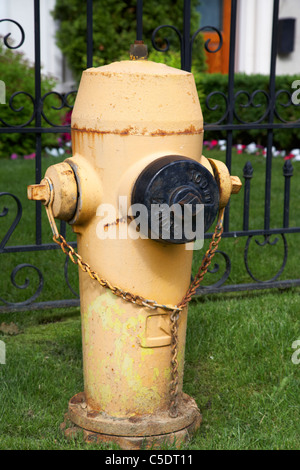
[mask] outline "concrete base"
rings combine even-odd
[[[185,394],[182,395],[178,408],[178,415],[175,419],[170,417],[168,411],[160,411],[156,414],[139,416],[133,416],[129,418],[117,418],[108,416],[104,413],[93,411],[89,411],[85,399],[84,393],[79,393],[72,398],[69,403],[69,409],[64,422],[61,427],[67,437],[74,437],[78,433],[83,431],[83,437],[86,442],[94,443],[109,442],[115,442],[124,450],[154,449],[166,443],[174,445],[179,448],[182,443],[188,440],[191,435],[199,428],[202,418],[194,399]]]

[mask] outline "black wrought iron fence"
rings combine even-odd
[[[213,123],[205,123],[204,131],[226,132],[226,164],[230,172],[232,167],[233,137],[234,130],[249,130],[254,129],[267,131],[265,182],[264,211],[264,223],[262,228],[249,229],[250,207],[250,192],[253,170],[250,160],[243,168],[243,196],[244,204],[241,230],[231,230],[230,205],[225,211],[224,238],[246,237],[244,252],[244,266],[249,278],[249,282],[230,284],[228,280],[231,269],[230,256],[224,252],[219,252],[225,260],[225,269],[220,279],[212,284],[198,289],[197,294],[282,287],[300,285],[300,278],[280,280],[288,259],[288,246],[286,235],[300,233],[300,225],[289,227],[290,184],[293,173],[292,163],[288,159],[283,166],[283,176],[285,180],[284,192],[283,222],[281,227],[272,228],[270,215],[271,203],[272,161],[272,152],[274,132],[278,129],[300,128],[300,119],[289,123],[277,113],[276,99],[283,93],[289,95],[289,105],[293,106],[290,93],[286,90],[276,90],[275,84],[278,26],[279,0],[273,1],[273,20],[272,43],[268,92],[259,90],[250,93],[246,90],[234,92],[236,31],[238,0],[231,0],[231,11],[230,45],[227,95],[217,90],[211,92],[206,98],[206,103],[202,103],[203,113],[205,117],[205,106],[210,107],[210,100],[217,95],[224,97],[225,109],[222,118]],[[56,300],[48,299],[42,302],[38,300],[43,289],[45,275],[51,276],[51,272],[43,272],[42,268],[26,261],[18,263],[11,273],[7,272],[4,256],[33,252],[42,252],[46,259],[50,250],[58,249],[57,245],[46,240],[42,233],[42,204],[36,201],[35,210],[35,244],[13,245],[8,243],[14,232],[18,230],[18,225],[22,217],[23,202],[16,195],[5,190],[6,178],[1,169],[1,186],[0,198],[11,198],[15,203],[15,214],[4,206],[0,215],[2,219],[10,216],[13,220],[0,242],[0,248],[2,273],[15,288],[26,290],[30,283],[29,278],[20,286],[16,281],[16,277],[20,271],[28,269],[38,276],[38,284],[34,293],[22,301],[8,301],[5,296],[6,291],[0,293],[1,306],[0,311],[35,308],[79,305],[79,298],[68,280],[68,262],[64,267],[64,277],[72,298]],[[32,114],[23,124],[12,125],[2,119],[0,106],[0,136],[7,133],[34,134],[36,146],[35,171],[35,179],[38,184],[42,177],[42,136],[49,133],[62,133],[70,130],[68,125],[55,125],[45,113],[44,102],[49,94],[53,94],[60,99],[61,105],[56,109],[72,109],[69,98],[76,91],[66,94],[52,92],[42,95],[41,85],[40,0],[33,0],[34,11],[35,88],[33,96],[22,91],[17,91],[7,99],[12,115],[20,110],[14,106],[15,97],[24,95],[32,101]],[[176,25],[158,25],[150,38],[143,38],[143,2],[138,0],[136,4],[136,40],[152,41],[153,47],[163,53],[170,48],[167,38],[163,50],[156,44],[156,34],[162,29],[175,31],[179,41],[181,57],[181,68],[190,72],[195,39],[203,30],[211,30],[217,32],[219,40],[218,46],[212,50],[208,40],[205,44],[206,52],[213,53],[222,48],[222,33],[214,27],[208,25],[191,32],[191,0],[185,0],[183,10],[183,28],[181,32]],[[261,245],[276,245],[278,240],[272,241],[271,237],[276,234],[282,238],[283,248],[283,256],[277,271],[269,280],[261,281],[251,270],[248,257],[250,244],[254,238],[263,235],[263,242],[255,241]],[[240,93],[244,93],[248,98],[248,106],[254,106],[254,98],[262,92],[266,100],[266,108],[261,117],[254,122],[243,121],[236,111],[236,102]],[[86,66],[90,68],[93,64],[93,0],[86,0],[87,38]],[[10,43],[8,35],[3,38],[5,47],[17,49],[22,45],[27,33],[13,18],[2,18],[0,22],[9,22],[14,23],[19,28],[20,40],[13,47]],[[60,230],[63,235],[67,232],[65,224],[61,223]],[[211,234],[207,233],[204,238],[210,238]],[[219,270],[216,264],[212,271]]]

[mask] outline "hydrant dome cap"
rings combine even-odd
[[[137,74],[137,73],[153,75],[192,75],[191,73],[186,71],[175,68],[162,63],[157,63],[149,60],[145,61],[137,61],[125,60],[123,61],[117,61],[103,66],[88,68],[82,73],[107,73],[111,72],[115,73],[128,74]]]
[[[72,130],[85,131],[103,134],[140,135],[161,136],[179,134],[203,134],[203,119],[193,74],[159,63],[144,61],[122,61],[96,68],[90,68],[83,72],[77,96],[72,115]]]

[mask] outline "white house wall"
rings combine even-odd
[[[237,28],[236,55],[236,72],[241,72],[249,74],[257,73],[264,74],[268,74],[270,67],[271,44],[272,26],[273,0],[240,0],[238,3]]]
[[[51,14],[55,4],[55,0],[42,0],[40,3],[40,23],[41,45],[41,53],[42,73],[46,75],[52,75],[58,82],[57,91],[68,91],[72,86],[72,80],[69,72],[66,73],[65,69],[63,56],[60,50],[55,43],[55,38],[56,24]],[[33,0],[0,0],[0,19],[8,18],[16,21],[23,27],[25,34],[25,39],[23,45],[16,50],[23,53],[33,65],[35,60],[34,37],[34,15]],[[0,25],[0,35],[4,36],[9,33],[11,33],[10,37],[15,44],[19,43],[21,37],[19,28],[11,22],[2,22]]]
[[[271,46],[273,11],[273,0],[239,0],[238,5],[237,28],[236,62],[235,72],[243,72],[249,74],[269,74],[270,68]],[[280,0],[279,7],[279,18],[296,18],[295,51],[284,56],[277,55],[276,68],[276,74],[296,74],[300,73],[300,0]]]

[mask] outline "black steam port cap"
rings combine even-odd
[[[132,205],[138,204],[143,206],[141,211],[137,213],[136,220],[140,229],[146,237],[165,243],[182,244],[197,240],[197,233],[204,233],[209,229],[216,217],[219,207],[219,191],[218,186],[213,176],[208,169],[193,159],[176,155],[169,155],[157,159],[146,167],[138,177],[133,188],[131,200]],[[200,219],[197,214],[204,210],[202,221],[203,226],[199,232],[196,225]],[[189,220],[190,224],[187,224],[187,217]]]

